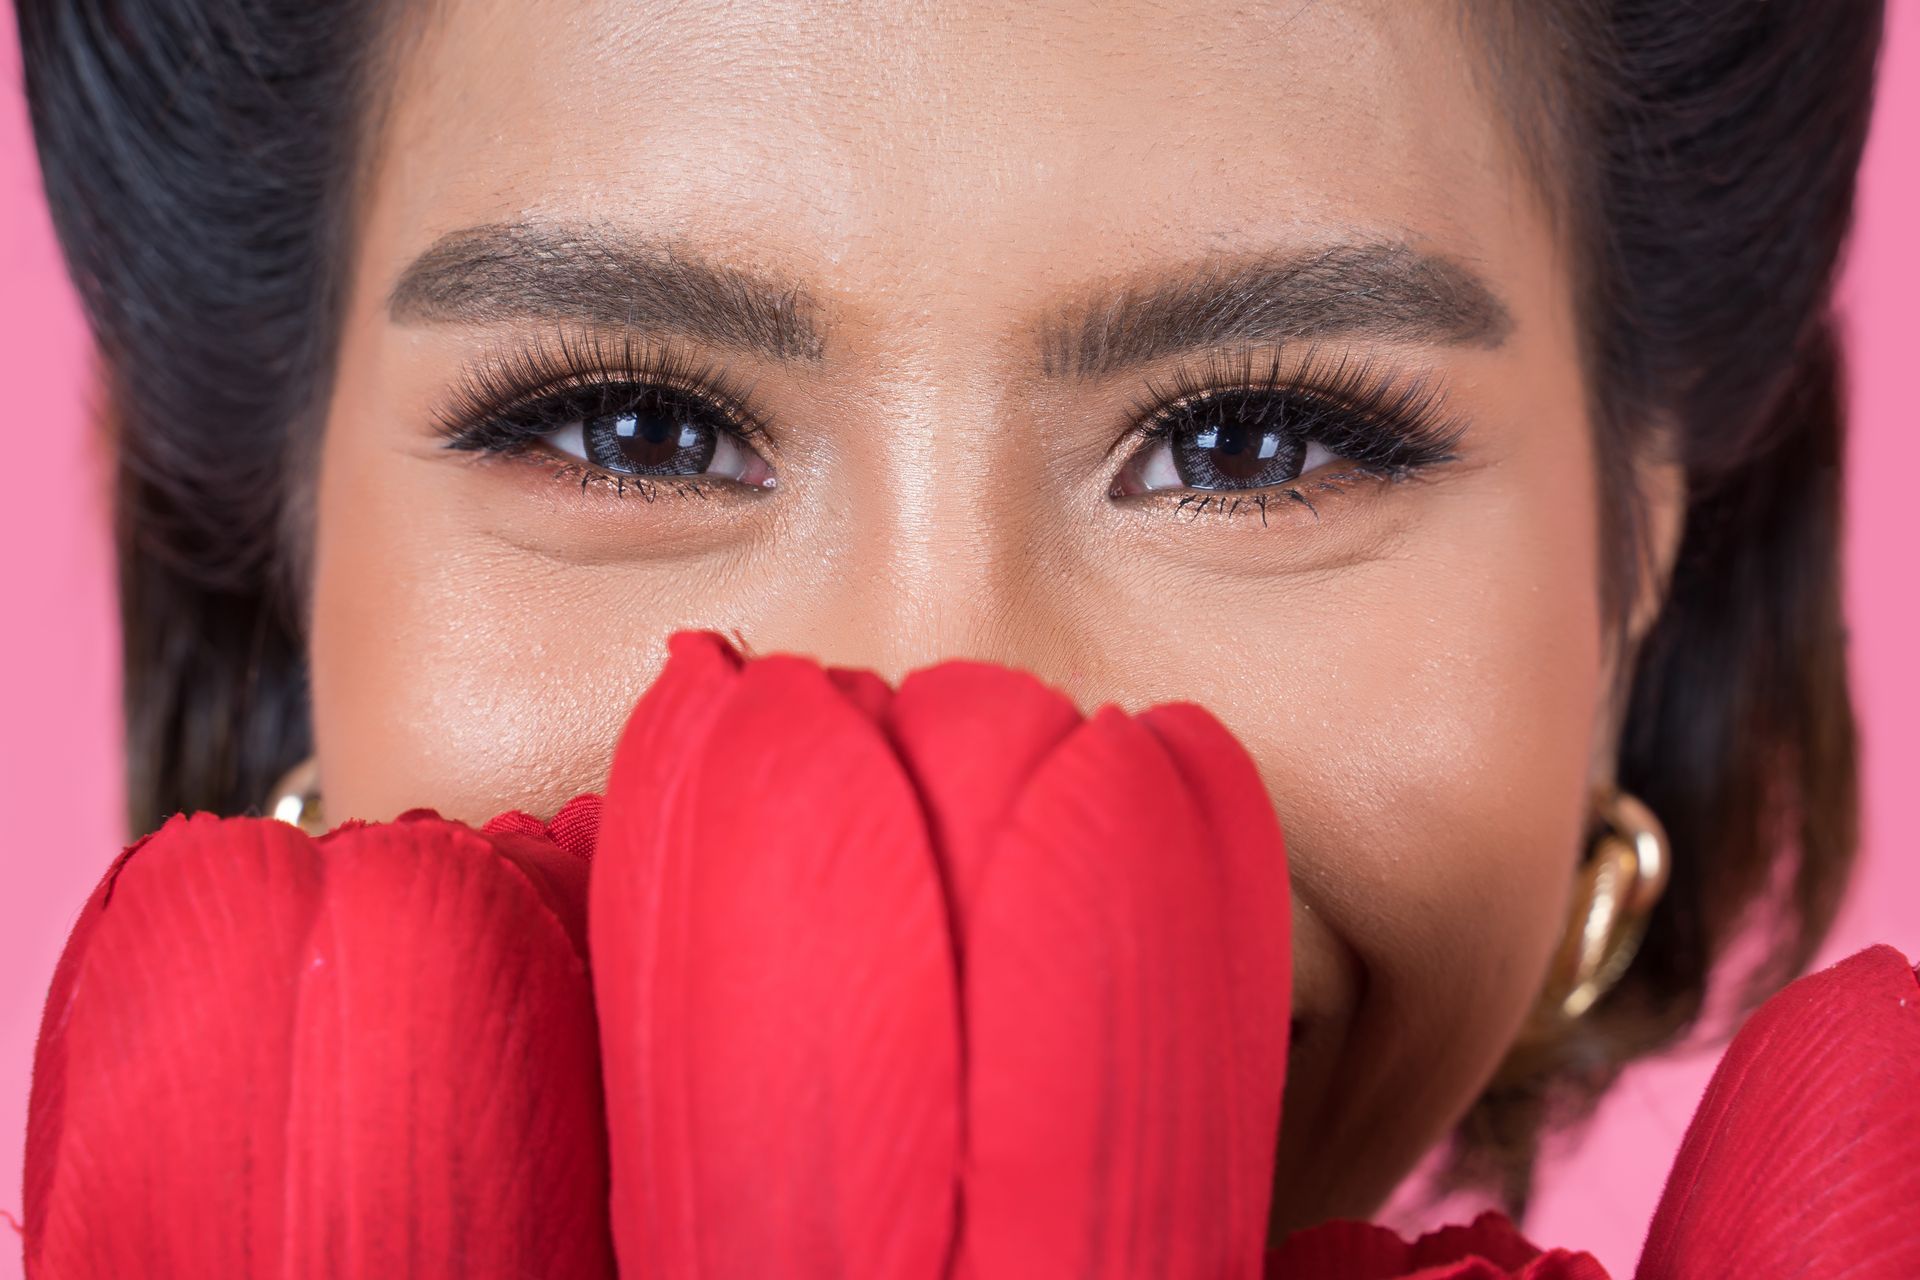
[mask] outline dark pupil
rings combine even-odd
[[[1234,397],[1201,406],[1192,424],[1176,430],[1170,442],[1175,468],[1184,486],[1195,489],[1256,488],[1286,483],[1298,477],[1305,450],[1304,441],[1273,419],[1279,417],[1271,405],[1247,402],[1241,397]]]
[[[588,454],[596,465],[617,473],[643,475],[699,475],[711,465],[717,442],[716,429],[696,419],[697,408],[668,393],[649,393],[632,405],[586,419],[583,433]]]

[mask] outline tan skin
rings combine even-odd
[[[602,784],[618,729],[677,627],[709,627],[891,676],[951,656],[988,658],[1032,669],[1088,705],[1194,699],[1215,710],[1258,759],[1289,838],[1296,898],[1297,1033],[1276,1182],[1276,1226],[1371,1213],[1480,1092],[1529,1010],[1560,932],[1593,787],[1606,783],[1613,663],[1599,606],[1596,480],[1566,248],[1522,164],[1474,43],[1448,0],[1274,6],[1120,5],[640,5],[609,0],[449,0],[399,43],[370,146],[339,368],[320,457],[311,634],[319,762],[330,814],[381,817],[421,804],[472,820],[515,806],[541,813]],[[448,448],[442,424],[474,378],[566,347],[626,376],[717,374],[762,429],[736,443],[700,398],[634,400],[629,421],[692,425],[694,444],[622,452],[614,409],[510,455]],[[1279,475],[1296,429],[1342,362],[1382,399],[1457,429],[1443,460],[1391,479],[1321,445],[1288,482],[1195,493],[1187,481]],[[1241,285],[1242,324],[1097,360],[1056,341],[1063,317],[1225,282]],[[777,351],[644,275],[667,258],[766,298],[804,330]],[[629,477],[574,457],[593,431],[615,462],[699,458],[707,443],[731,476]],[[1253,405],[1275,406],[1274,463],[1201,445],[1204,424],[1246,425]],[[1184,452],[1136,433],[1169,391],[1188,395]],[[532,264],[489,278],[460,247],[478,244]],[[1436,264],[1472,298],[1422,293],[1416,264]],[[1333,285],[1267,267],[1345,262]],[[1442,301],[1494,304],[1465,320]]]

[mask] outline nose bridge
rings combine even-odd
[[[1035,671],[1043,676],[1065,675],[1074,649],[1075,609],[1069,578],[1050,566],[1050,559],[1035,543],[1033,504],[1003,496],[985,496],[969,481],[957,501],[943,501],[924,509],[890,498],[861,504],[818,567],[817,585],[805,607],[805,648],[832,663],[873,669],[892,681],[916,668],[953,658],[994,661]]]
[[[836,491],[820,599],[810,611],[823,634],[822,657],[873,669],[893,680],[915,667],[954,657],[1021,661],[1018,635],[1034,611],[1033,567],[1026,553],[1031,505],[1018,495],[1032,490],[1031,461],[1018,434],[1008,430],[1003,368],[988,352],[1000,317],[970,300],[969,291],[942,275],[911,290],[918,306],[909,319],[891,317],[872,359],[865,414],[851,428],[859,437],[828,482]]]
[[[814,652],[832,662],[874,669],[892,680],[917,667],[952,658],[990,660],[1037,670],[1056,665],[1073,610],[1062,590],[1071,576],[1055,572],[1043,550],[1059,513],[1047,496],[1047,451],[1019,388],[1028,371],[1026,346],[1008,338],[1025,312],[982,285],[978,264],[937,261],[911,266],[880,295],[900,305],[881,307],[870,321],[839,333],[837,354],[859,407],[836,420],[842,446],[820,483],[818,593],[805,608]]]
[[[901,530],[866,557],[861,570],[837,574],[824,621],[833,635],[833,661],[875,669],[892,681],[918,667],[955,657],[995,661],[1031,668],[1043,665],[1041,651],[1062,629],[1062,621],[1047,603],[1021,547],[1005,545],[1005,530],[994,530],[984,516],[960,526],[918,524]]]

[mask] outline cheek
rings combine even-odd
[[[1557,934],[1580,835],[1591,765],[1588,743],[1600,691],[1598,620],[1585,604],[1591,570],[1554,592],[1515,580],[1453,595],[1459,584],[1384,583],[1374,608],[1343,591],[1345,610],[1291,608],[1283,650],[1237,666],[1270,671],[1262,696],[1205,697],[1258,757],[1285,826],[1297,887],[1325,932],[1338,939],[1353,973],[1328,980],[1364,992],[1363,1020],[1375,1020],[1400,1049],[1389,1057],[1418,1061],[1417,1047],[1441,1051],[1425,1063],[1421,1091],[1451,1073],[1447,1088],[1468,1092],[1522,1015]],[[1525,578],[1519,564],[1501,570]]]
[[[452,568],[397,593],[395,579],[383,578],[332,598],[316,583],[316,607],[333,604],[332,620],[314,629],[316,739],[329,816],[381,819],[422,804],[471,823],[512,808],[550,814],[571,795],[601,787],[609,751],[633,698],[648,676],[640,654],[628,672],[582,667],[552,651],[525,625],[526,609],[496,578]]]
[[[1270,771],[1295,862],[1300,893],[1345,954],[1357,999],[1347,1012],[1344,1085],[1350,1117],[1391,1113],[1438,1136],[1490,1075],[1528,1009],[1563,922],[1566,896],[1576,860],[1591,768],[1587,744],[1600,690],[1596,620],[1576,600],[1519,591],[1510,610],[1483,599],[1475,608],[1429,596],[1425,612],[1398,615],[1409,644],[1403,656],[1350,648],[1341,663],[1358,678],[1337,697],[1306,695],[1300,714],[1339,727],[1326,751],[1248,726]]]
[[[479,821],[510,807],[550,813],[575,793],[600,787],[614,741],[633,701],[664,657],[664,624],[643,622],[646,602],[628,597],[609,603],[592,569],[554,562],[481,535],[474,492],[458,466],[378,446],[355,422],[336,420],[325,445],[317,509],[311,649],[316,743],[329,816],[380,819],[423,804],[464,820]]]

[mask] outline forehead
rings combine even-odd
[[[586,217],[762,261],[846,295],[936,284],[975,292],[1072,280],[1098,267],[1354,238],[1431,246],[1505,274],[1499,259],[1515,250],[1517,170],[1455,0],[1291,1],[1269,5],[1114,3],[637,4],[627,0],[441,0],[404,48],[383,127],[370,246],[402,260],[442,235],[472,225]]]

